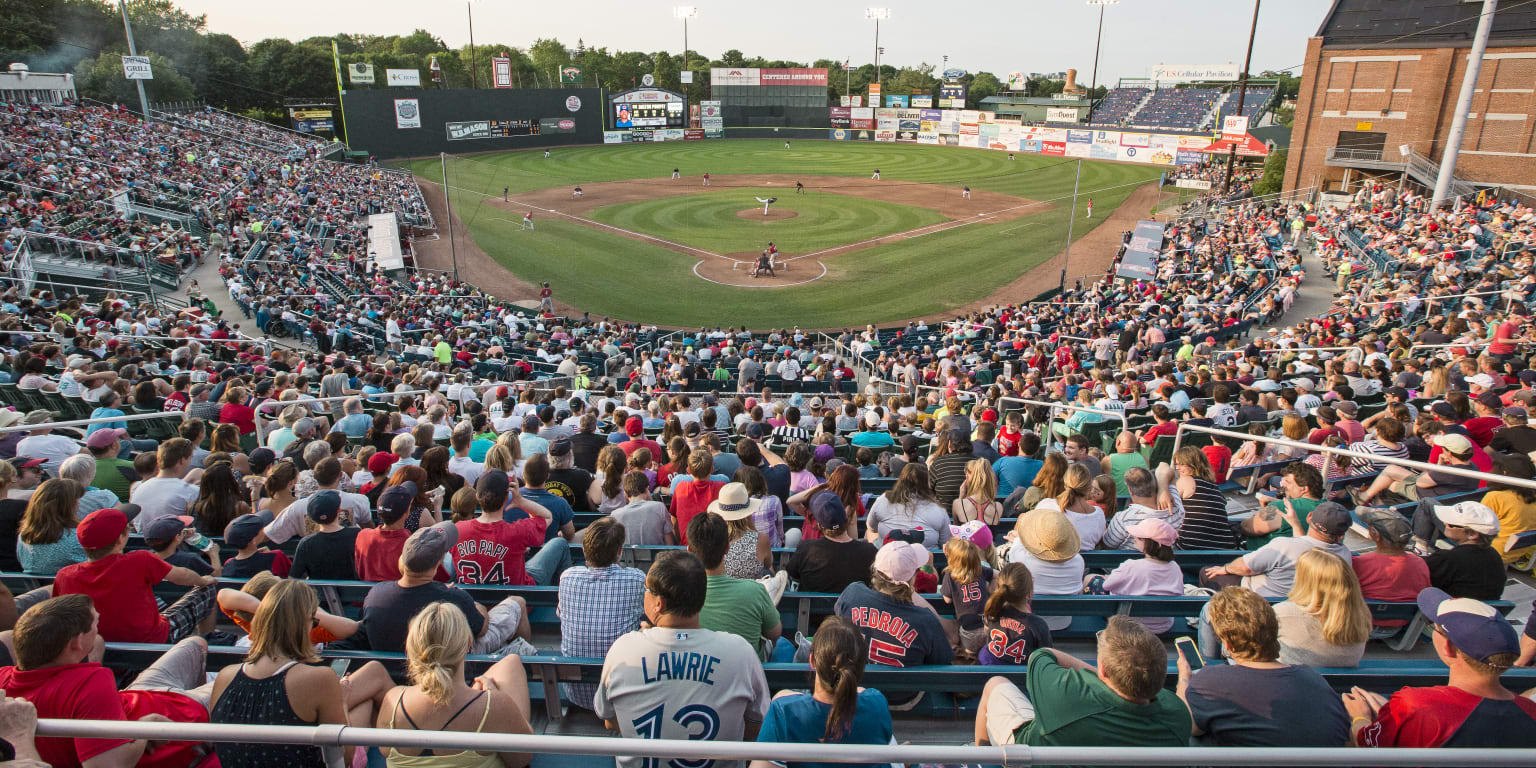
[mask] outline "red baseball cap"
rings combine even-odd
[[[630,436],[639,436],[643,431],[643,420],[637,416],[630,416],[625,423],[625,432]]]
[[[83,549],[90,550],[104,549],[113,545],[127,528],[128,520],[123,512],[114,508],[103,508],[90,513],[77,526],[77,538]]]

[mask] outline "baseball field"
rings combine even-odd
[[[1001,300],[1024,300],[1055,287],[1059,278],[1078,161],[1066,158],[946,147],[841,142],[732,139],[728,140],[599,146],[510,152],[448,158],[446,191],[462,229],[454,249],[467,280],[505,297],[523,297],[530,286],[549,280],[560,304],[602,316],[682,326],[719,325],[833,327],[938,315]],[[1104,270],[1128,218],[1145,218],[1157,202],[1158,167],[1082,160],[1074,249],[1067,267],[1069,278]],[[438,157],[402,163],[420,177],[431,198],[444,177]],[[752,265],[772,241],[778,252],[774,276],[752,277]]]

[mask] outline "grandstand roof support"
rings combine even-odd
[[[1470,109],[1490,35],[1493,18],[1497,8],[1498,0],[1484,0],[1472,46],[1468,55],[1467,64],[1440,164],[1431,202],[1431,210],[1437,209],[1444,203],[1454,179],[1455,170],[1468,119],[1468,113]]]
[[[137,56],[136,48],[130,21],[126,6],[125,0],[119,0],[119,5],[125,28],[126,40],[130,56]],[[141,117],[147,121],[150,117],[150,113],[147,98],[142,79],[134,79],[141,106]]]

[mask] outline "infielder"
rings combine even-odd
[[[962,197],[967,200],[971,199],[971,190],[968,186],[964,186],[962,192]]]
[[[803,183],[797,180],[796,185],[796,194],[801,195],[805,194],[805,191]]]
[[[1086,203],[1086,217],[1091,219],[1093,210],[1093,203],[1092,199],[1088,199]]]
[[[671,179],[676,180],[680,178],[680,172],[679,168],[675,168],[672,170]]]
[[[581,187],[579,185],[574,187],[572,197],[574,199],[582,197],[583,192]]]
[[[773,197],[768,198],[754,197],[756,201],[763,204],[763,215],[766,216],[769,214],[769,207],[776,202],[777,198]]]
[[[706,172],[703,176],[703,186],[710,186],[710,175]]]
[[[530,231],[534,230],[534,225],[531,211],[526,211],[522,221],[521,230],[526,230]]]
[[[874,180],[881,180],[881,172],[877,167],[873,172],[871,179]]]

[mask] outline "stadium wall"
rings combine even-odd
[[[467,89],[445,90],[400,89],[358,90],[345,95],[345,121],[350,146],[383,158],[433,155],[443,152],[454,154],[598,143],[603,142],[603,102],[601,88],[575,89]]]

